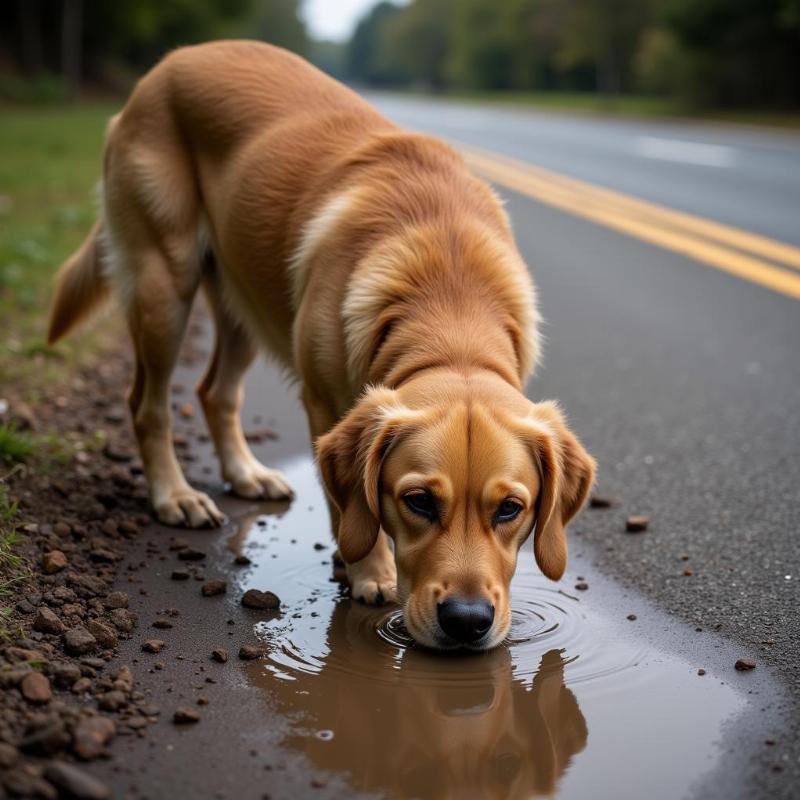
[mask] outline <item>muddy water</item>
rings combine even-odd
[[[572,562],[571,578],[556,585],[540,577],[534,566],[532,553],[523,552],[512,589],[514,622],[507,642],[488,654],[444,655],[425,651],[411,642],[396,607],[374,609],[352,602],[334,576],[324,499],[309,458],[301,458],[282,465],[300,497],[292,506],[255,506],[239,519],[227,547],[254,560],[242,580],[243,588],[271,589],[282,598],[282,613],[257,623],[254,630],[267,649],[266,657],[247,668],[248,681],[265,692],[265,716],[277,713],[286,721],[281,746],[305,755],[316,769],[329,771],[355,791],[397,798],[645,797],[674,798],[684,795],[696,780],[714,766],[722,724],[745,705],[743,697],[713,675],[697,676],[697,666],[658,649],[637,633],[646,620],[628,621],[624,613],[603,611],[601,579],[594,576],[589,593],[570,590],[582,566],[580,557]]]

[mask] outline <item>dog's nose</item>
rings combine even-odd
[[[437,615],[439,624],[444,633],[452,639],[463,644],[475,642],[488,632],[492,625],[494,618],[494,607],[487,600],[467,600],[455,597],[450,597],[437,605]]]

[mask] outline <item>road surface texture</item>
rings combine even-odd
[[[753,701],[723,732],[706,774],[679,793],[699,798],[796,797],[800,779],[798,708],[800,685],[798,498],[800,482],[800,319],[797,287],[800,246],[800,141],[792,135],[696,124],[618,121],[381,95],[370,98],[397,122],[467,145],[477,171],[492,178],[507,204],[519,245],[537,280],[547,339],[544,364],[527,390],[533,399],[558,398],[587,447],[599,461],[598,492],[618,501],[611,510],[587,510],[572,528],[573,563],[563,588],[571,590],[579,568],[591,585],[584,602],[603,599],[606,584],[615,584],[620,613],[636,610],[642,629],[695,667],[704,666]],[[224,532],[149,533],[131,560],[152,563],[125,584],[141,622],[138,635],[122,646],[122,661],[138,660],[142,687],[162,706],[164,718],[143,740],[133,736],[118,749],[114,761],[95,767],[123,796],[351,797],[346,775],[314,770],[295,752],[280,751],[292,716],[235,658],[241,643],[254,640],[253,621],[238,606],[238,576]],[[256,447],[257,454],[273,466],[309,452],[304,424],[294,398],[270,370],[260,369],[249,381],[247,420],[259,414],[281,435]],[[204,575],[229,578],[228,596],[202,599],[197,584],[168,580],[178,561],[166,545],[171,535],[192,537],[206,552]],[[291,513],[306,513],[316,541],[327,542],[327,515],[301,491]],[[202,722],[180,728],[169,723],[170,708],[203,695]],[[169,607],[179,609],[175,630],[147,632],[148,622]],[[224,506],[234,522],[253,525],[253,505],[232,500]],[[198,444],[199,459],[188,472],[220,492],[206,471],[208,444]],[[649,515],[651,527],[641,536],[624,533],[627,514]],[[139,653],[140,642],[154,634],[168,641],[162,657]],[[360,738],[393,746],[393,729],[364,728]],[[740,654],[758,660],[754,673],[736,673],[732,663]],[[207,658],[220,645],[232,653],[225,671]],[[635,796],[665,796],[645,778]],[[605,797],[600,777],[579,796]],[[188,387],[200,364],[175,379]],[[665,714],[647,724],[655,732],[668,725]],[[589,747],[603,736],[589,721]],[[632,768],[621,760],[605,767],[610,772]],[[666,743],[662,762],[674,753]],[[561,185],[550,173],[572,180]]]

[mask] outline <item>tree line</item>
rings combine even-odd
[[[351,79],[386,87],[416,86],[436,90],[489,91],[583,91],[609,94],[642,93],[672,96],[688,106],[742,106],[792,108],[800,106],[800,0],[413,0],[405,6],[382,1],[360,21],[346,50],[346,70]]]
[[[0,99],[36,87],[45,96],[74,94],[81,85],[124,90],[135,77],[175,46],[226,37],[252,37],[279,44],[306,56],[337,77],[370,86],[468,92],[595,92],[607,95],[642,94],[670,96],[688,107],[745,107],[794,109],[800,107],[800,0],[420,0],[379,2],[361,19],[347,44],[312,41],[302,20],[302,0],[3,0],[0,4]]]

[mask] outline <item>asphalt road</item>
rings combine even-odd
[[[585,512],[571,531],[574,562],[592,584],[587,603],[602,594],[603,572],[681,622],[670,635],[666,621],[650,625],[655,644],[695,663],[708,664],[732,684],[735,653],[757,654],[758,666],[752,677],[753,709],[726,734],[715,771],[693,789],[697,799],[795,797],[800,783],[800,639],[798,632],[800,437],[799,301],[710,265],[700,250],[696,259],[586,218],[580,192],[571,197],[574,213],[499,184],[523,254],[538,284],[547,340],[544,364],[528,388],[531,398],[557,397],[599,465],[599,492],[619,499],[615,509]],[[620,121],[379,96],[370,98],[398,122],[557,173],[788,243],[800,242],[800,140],[789,135],[693,124]],[[173,558],[164,545],[171,533],[149,535],[166,560],[136,573],[141,589],[131,600],[144,625],[164,607],[180,607],[182,623],[171,633],[166,668],[144,673],[141,687],[166,709],[200,691],[211,701],[202,724],[189,732],[167,724],[154,727],[146,739],[129,738],[122,756],[97,768],[123,792],[141,796],[260,796],[258,775],[273,797],[308,797],[306,764],[276,750],[287,721],[240,676],[231,688],[207,659],[211,648],[228,643],[232,649],[252,635],[252,624],[230,592],[222,616],[194,591],[167,579]],[[255,449],[271,465],[307,450],[307,435],[292,392],[279,387],[274,373],[260,369],[249,379],[246,419],[261,415],[282,437]],[[207,572],[237,581],[223,532],[196,532],[209,551]],[[624,518],[632,512],[650,515],[651,528],[640,537],[624,534]],[[336,777],[314,789],[315,798],[349,796],[349,789]],[[136,638],[124,644],[122,658],[145,663]],[[210,446],[206,444],[189,475],[196,482],[203,474]],[[248,510],[242,501],[226,500],[225,507],[234,520]],[[764,689],[773,673],[784,689],[778,700]],[[148,544],[143,540],[130,562],[146,561]],[[189,387],[195,375],[185,371],[175,379]],[[619,216],[638,214],[636,206],[619,208]],[[391,731],[376,732],[391,746]],[[668,721],[652,720],[656,734]],[[637,606],[640,623],[650,618]]]
[[[668,611],[762,651],[764,662],[777,668],[793,699],[785,709],[792,729],[783,735],[779,752],[743,751],[736,756],[750,760],[752,786],[742,788],[743,796],[795,796],[800,782],[800,748],[797,731],[800,684],[800,500],[800,305],[793,299],[679,255],[497,187],[512,218],[519,245],[538,283],[548,339],[544,366],[528,387],[531,398],[558,397],[599,464],[599,489],[623,501],[616,513],[584,517],[577,532],[593,544],[597,564],[647,593]],[[620,121],[379,96],[371,98],[385,113],[402,124],[790,243],[800,241],[800,136],[691,123]],[[621,534],[625,513],[646,513],[653,519],[650,533],[638,539]],[[682,575],[688,562],[694,575]]]

